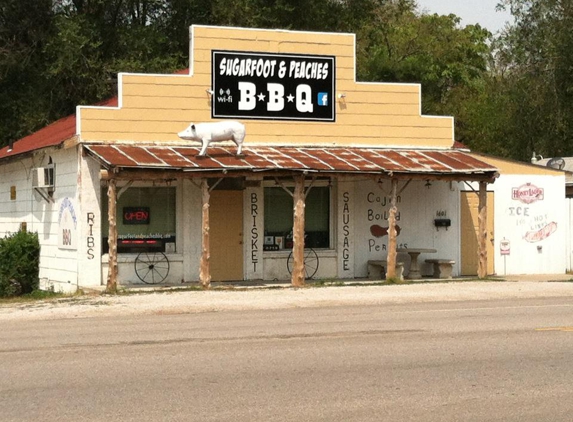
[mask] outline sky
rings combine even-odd
[[[463,26],[478,23],[483,27],[487,28],[490,32],[495,33],[503,28],[506,21],[512,21],[511,14],[507,11],[496,12],[496,6],[500,0],[416,0],[419,6],[419,10],[427,12],[431,14],[436,13],[442,15],[446,15],[453,13],[462,19],[461,25]]]

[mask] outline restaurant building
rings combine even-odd
[[[76,113],[0,150],[0,190],[10,193],[1,197],[0,233],[8,234],[22,228],[38,232],[42,248],[40,275],[43,287],[66,291],[101,285],[180,284],[200,281],[206,287],[212,281],[289,280],[301,286],[305,279],[350,279],[368,277],[376,260],[389,277],[418,275],[410,260],[417,257],[420,276],[433,275],[434,266],[425,259],[451,260],[453,276],[468,273],[484,276],[499,271],[492,254],[488,268],[487,248],[496,248],[487,231],[487,210],[494,211],[491,195],[501,161],[473,154],[454,142],[453,118],[421,115],[421,88],[419,84],[365,83],[355,81],[355,35],[349,34],[193,26],[190,31],[190,69],[171,75],[118,74],[118,97],[96,106],[78,106]],[[520,178],[507,184],[520,189],[517,198],[540,194],[523,187]],[[544,199],[549,199],[551,189],[546,187]],[[518,253],[517,241],[510,246]]]

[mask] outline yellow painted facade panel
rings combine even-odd
[[[187,142],[183,142],[170,133],[163,133],[135,132],[138,128],[134,126],[133,131],[127,132],[91,132],[94,142],[112,143],[116,141],[125,142],[136,142],[165,143],[181,145],[199,146],[199,144],[191,141]],[[320,136],[302,136],[296,137],[285,135],[254,135],[250,137],[251,142],[247,145],[303,146],[350,146],[341,142],[339,137],[325,136],[321,134]],[[399,138],[377,137],[352,137],[352,146],[374,147],[378,147],[382,148],[387,146],[409,148],[426,148],[429,141],[427,138]],[[451,145],[452,141],[431,140],[435,148],[447,148]],[[234,145],[231,141],[227,145]]]
[[[420,84],[361,83],[355,81],[355,37],[351,34],[313,33],[195,26],[193,30],[191,75],[153,75],[123,74],[120,79],[120,109],[80,108],[80,130],[82,142],[106,142],[115,140],[141,142],[174,142],[179,140],[176,134],[190,123],[211,121],[212,94],[211,89],[211,51],[215,49],[229,51],[242,51],[260,53],[314,55],[333,55],[336,59],[336,98],[331,98],[335,103],[335,122],[318,122],[289,120],[241,119],[247,130],[246,144],[287,145],[338,145],[342,146],[361,145],[385,147],[423,147],[450,148],[453,143],[453,121],[450,117],[436,118],[425,118],[420,115]]]
[[[282,43],[287,42],[294,42],[302,44],[308,44],[310,39],[316,44],[334,45],[346,46],[352,48],[354,47],[354,34],[334,33],[308,32],[301,31],[297,32],[285,30],[264,30],[241,28],[193,26],[193,30],[195,39],[197,44],[201,42],[208,42],[208,40],[221,38],[226,39],[238,39],[249,40],[254,39],[259,40],[274,41]]]
[[[431,132],[425,127],[397,127],[389,126],[382,128],[375,126],[348,126],[342,130],[327,124],[320,125],[301,123],[290,127],[288,136],[295,138],[304,137],[317,137],[326,136],[338,139],[343,138],[381,138],[410,139],[441,139],[447,135],[449,129],[435,129]],[[113,130],[105,130],[105,132],[117,132],[128,133],[134,131],[152,134],[164,134],[173,138],[177,139],[177,133],[185,129],[191,120],[176,121],[170,120],[161,121],[131,120],[112,121]],[[268,135],[286,136],[281,126],[274,123],[266,126],[258,125],[250,127],[247,122],[249,137],[257,137],[261,139]],[[87,120],[83,123],[85,131],[102,131],[100,120]]]
[[[420,95],[420,84],[403,84],[381,83],[373,83],[355,82],[353,78],[346,80],[341,80],[337,77],[337,90],[340,91],[367,92],[372,92],[374,89],[376,92],[393,93],[404,93]]]
[[[206,96],[206,90],[211,84],[202,86],[187,84],[170,85],[148,84],[123,84],[123,96],[140,96],[155,97],[159,99],[163,97],[169,97],[202,98]],[[342,101],[338,99],[339,103],[353,104],[358,103],[381,104],[406,104],[419,105],[419,96],[414,93],[403,93],[371,92],[367,93],[363,92],[348,92]]]
[[[479,226],[478,215],[479,199],[477,193],[473,192],[461,192],[460,198],[461,220],[461,270],[460,275],[465,276],[474,276],[478,274],[478,246]],[[495,198],[493,192],[487,192],[487,237],[486,245],[487,263],[487,274],[490,275],[494,273],[494,262],[495,258],[493,242],[494,238],[494,202]]]
[[[550,168],[549,167],[514,161],[482,155],[481,154],[477,157],[481,160],[498,168],[501,174],[511,174],[518,175],[516,174],[531,175],[555,175],[562,174],[563,171]]]
[[[213,38],[196,46],[201,51],[221,50],[238,51],[283,53],[288,54],[328,55],[344,57],[353,57],[353,51],[351,47],[333,45],[319,44],[315,42],[299,43],[291,43],[285,42],[278,44],[278,49],[273,47],[274,42],[263,40],[249,40],[247,39],[233,40],[231,44],[230,39],[220,38]]]
[[[185,109],[194,114],[198,111],[202,111],[211,116],[210,108],[211,102],[209,95],[204,91],[202,95],[203,97],[192,98],[184,97],[164,97],[142,96],[124,96],[124,100],[123,104],[124,108],[136,108],[158,110],[162,110]],[[82,113],[84,117],[86,116]]]
[[[87,129],[85,122],[105,120],[144,121],[156,122],[169,121],[179,122],[196,121],[193,118],[194,114],[190,112],[189,108],[171,109],[131,108],[123,108],[119,110],[99,109],[95,109],[90,112],[90,119],[83,119],[84,123],[84,130]],[[451,128],[451,122],[445,119],[436,119],[405,115],[406,116],[388,114],[381,116],[374,114],[367,114],[341,113],[337,115],[337,123],[346,126],[370,126],[409,127],[440,128],[445,129]],[[258,122],[257,126],[264,130],[268,127],[277,123],[268,121],[266,122]],[[203,116],[204,114],[204,106],[198,105],[197,110],[201,110]],[[251,121],[245,121],[246,126],[250,126]]]

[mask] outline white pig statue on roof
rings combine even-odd
[[[192,123],[184,130],[178,133],[179,137],[186,140],[196,141],[202,143],[202,147],[198,156],[204,156],[209,145],[212,142],[231,140],[238,146],[237,155],[241,155],[242,147],[245,136],[245,127],[242,123],[235,121],[222,121],[218,122],[200,123],[196,124]]]

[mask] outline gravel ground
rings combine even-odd
[[[0,321],[19,320],[81,318],[108,316],[151,314],[176,314],[241,310],[304,308],[324,306],[395,304],[413,302],[430,302],[499,299],[555,297],[573,297],[573,282],[569,282],[569,276],[553,282],[543,281],[497,281],[475,282],[469,281],[438,283],[418,283],[402,285],[361,285],[321,287],[297,289],[286,287],[268,289],[238,289],[202,291],[195,290],[181,291],[160,291],[122,295],[103,295],[99,294],[78,296],[30,302],[10,303],[0,304]]]

